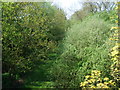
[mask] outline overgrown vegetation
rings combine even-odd
[[[49,3],[31,3],[27,2],[23,3],[14,3],[10,2],[8,3],[2,3],[2,14],[3,42],[3,62],[2,60],[3,68],[3,73],[9,73],[10,77],[16,79],[14,78],[19,79],[17,78],[22,77],[26,74],[25,73],[35,70],[33,69],[40,65],[41,64],[37,64],[48,60],[54,60],[54,59],[57,55],[58,44],[59,42],[64,36],[65,31],[67,27],[67,22],[65,18],[65,16],[62,11],[57,10],[55,7],[51,7]]]
[[[96,87],[101,88],[104,82],[110,84],[103,87],[114,87],[113,82],[115,81],[117,83],[114,76],[111,75],[111,65],[113,65],[113,61],[109,55],[111,51],[110,50],[115,44],[108,44],[112,42],[108,39],[114,32],[111,31],[111,26],[118,26],[116,25],[113,18],[112,22],[110,16],[116,15],[116,12],[112,9],[108,10],[109,7],[106,7],[104,11],[96,10],[96,7],[97,3],[86,3],[82,10],[75,13],[70,20],[67,20],[62,10],[59,10],[55,7],[50,5],[50,3],[43,2],[39,3],[27,2],[11,2],[7,3],[2,3],[2,23],[3,35],[2,39],[3,49],[2,51],[3,55],[3,59],[2,64],[3,68],[2,72],[3,78],[3,88],[8,88],[12,87],[25,88],[77,88],[90,87],[94,88]],[[91,77],[96,75],[97,72],[97,78]],[[106,6],[108,4],[102,3]],[[97,81],[97,79],[98,78],[101,80]],[[110,82],[109,80],[115,80]],[[86,77],[89,76],[90,78]]]
[[[56,60],[55,64],[56,64],[54,69],[53,69],[55,76],[56,77],[58,86],[61,87],[61,85],[65,87],[78,87],[79,85],[78,81],[79,82],[82,82],[84,78],[84,76],[90,73],[92,69],[93,70],[96,69],[102,71],[103,73],[102,77],[107,76],[109,76],[110,72],[110,69],[111,61],[108,54],[109,54],[109,50],[110,46],[108,45],[109,39],[109,35],[111,34],[110,29],[112,25],[110,22],[106,22],[98,16],[96,15],[95,15],[87,18],[83,21],[73,25],[67,32],[66,35],[66,37],[63,42],[63,47],[64,45],[62,56],[61,54],[60,59]]]

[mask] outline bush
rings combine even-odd
[[[117,87],[120,87],[120,62],[119,64],[120,60],[120,51],[119,53],[120,49],[120,45],[119,41],[120,37],[119,39],[119,22],[120,24],[119,19],[120,18],[117,14],[118,9],[119,5],[119,1],[117,4],[118,4],[118,7],[114,8],[116,9],[115,12],[116,12],[115,15],[113,15],[112,19],[111,17],[112,20],[110,21],[112,21],[117,24],[118,24],[118,26],[116,27],[111,27],[111,30],[114,32],[110,38],[110,39],[112,42],[113,45],[114,43],[114,47],[111,48],[110,56],[112,61],[113,61],[113,62],[111,66],[111,76],[113,76],[113,79],[116,81]]]
[[[63,45],[64,47],[62,48],[63,52],[62,54],[54,64],[53,73],[55,77],[56,83],[56,87],[66,87],[64,88],[73,87],[79,87],[79,83],[83,81],[85,75],[90,74],[91,70],[92,70],[96,69],[102,71],[103,74],[102,77],[108,76],[107,77],[111,78],[109,75],[111,62],[108,55],[109,53],[109,47],[107,43],[109,41],[108,38],[111,33],[110,30],[111,25],[110,22],[106,22],[102,19],[100,19],[98,15],[93,15],[95,16],[91,16],[83,20],[85,21],[81,22],[77,23],[79,24],[75,24],[67,31],[65,39],[63,41]]]
[[[65,37],[58,33],[57,32],[54,36],[54,32],[51,31],[54,29],[58,32],[64,34],[66,28],[67,28],[65,16],[62,11],[57,11],[57,9],[50,6],[50,4],[48,3],[40,2],[42,3],[23,2],[21,3],[19,2],[15,3],[9,2],[5,3],[5,1],[2,6],[2,18],[3,38],[3,73],[8,73],[16,75],[16,74],[21,75],[22,75],[25,73],[33,70],[33,68],[37,67],[38,63],[40,63],[43,61],[52,59],[50,58],[52,57],[56,57],[56,55],[54,56],[52,55],[56,54],[58,41],[62,39],[63,37]],[[57,15],[62,17],[59,18],[56,18]],[[54,41],[55,37],[59,37],[59,40],[58,39],[58,38],[55,40]],[[58,23],[59,20],[59,23],[63,23],[60,25],[55,23]],[[61,31],[62,28],[62,33]],[[50,37],[52,36],[53,38]]]

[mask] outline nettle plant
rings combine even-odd
[[[85,78],[84,82],[82,82],[80,83],[80,87],[87,88],[112,88],[116,86],[114,81],[109,79],[108,77],[102,78],[101,77],[101,72],[97,70],[92,70],[91,75],[84,76],[86,77]]]
[[[115,43],[113,43],[114,45],[114,47],[112,47],[110,55],[111,57],[111,61],[112,59],[113,63],[111,66],[111,74],[116,82],[118,86],[120,82],[120,47],[119,36],[120,32],[119,28],[120,30],[119,24],[120,22],[117,20],[119,19],[117,13],[113,18],[112,16],[112,21],[114,21],[117,25],[118,23],[118,27],[112,27],[111,30],[115,33],[111,36],[110,40]],[[119,6],[117,8],[116,6],[116,11],[117,11]],[[118,6],[120,3],[120,2],[118,2]]]

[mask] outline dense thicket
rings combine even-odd
[[[3,73],[9,73],[12,75],[24,75],[24,73],[34,70],[32,69],[38,66],[35,66],[42,61],[46,60],[50,60],[56,57],[56,53],[58,45],[58,42],[64,37],[64,33],[68,25],[67,24],[65,16],[62,11],[59,10],[54,7],[52,7],[49,3],[41,2],[42,3],[19,2],[15,3],[10,2],[6,3],[2,3],[2,18],[3,38],[3,51],[2,49],[3,57],[2,55],[3,61],[2,60],[3,66]]]
[[[108,39],[111,33],[110,29],[112,24],[111,23],[108,19],[108,21],[105,21],[105,18],[101,17],[100,14],[97,14],[89,16],[88,17],[83,20],[85,21],[78,21],[78,23],[76,23],[67,31],[65,39],[63,41],[63,46],[64,46],[62,55],[60,57],[54,64],[53,74],[54,74],[56,82],[56,86],[59,87],[66,87],[64,88],[71,87],[79,87],[81,81],[82,82],[84,80],[84,76],[91,73],[89,72],[92,70],[97,70],[95,69],[102,71],[102,77],[104,77],[106,76],[111,78],[110,73],[110,69],[111,61],[108,54],[109,54],[109,50],[110,46],[108,45],[109,39]]]

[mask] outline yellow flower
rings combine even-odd
[[[84,86],[89,83],[86,81],[85,82],[81,82],[80,85],[80,86]]]
[[[115,56],[115,55],[119,54],[119,51],[115,50],[112,52],[111,51],[111,56]]]
[[[110,83],[114,86],[115,86],[115,82]]]
[[[95,76],[100,76],[101,72],[100,74],[100,71],[96,70],[92,70],[92,75]]]
[[[118,71],[117,67],[116,69],[115,67],[115,71]]]
[[[109,88],[109,87],[105,85],[103,88]]]
[[[86,78],[87,79],[91,76],[88,75],[84,77]]]
[[[109,81],[110,85],[113,81],[111,80]]]
[[[118,20],[114,21],[117,23],[118,23]]]
[[[117,41],[119,39],[109,38],[109,40],[116,40]]]
[[[117,45],[113,47],[112,50],[118,49],[120,47]]]
[[[98,77],[97,81],[101,81],[100,77],[99,79]]]
[[[104,84],[103,83],[99,83],[98,82],[97,87],[99,87],[99,88],[104,86]]]
[[[90,88],[97,88],[93,85],[90,85]]]
[[[91,79],[92,83],[93,82],[97,81],[95,79]]]
[[[109,40],[113,40],[113,38],[109,38]]]
[[[84,82],[81,82],[80,84],[80,88],[82,86],[85,86]]]
[[[118,33],[118,30],[115,30],[116,33]]]
[[[118,29],[118,27],[112,27],[111,30],[116,29]]]
[[[110,79],[106,77],[103,79],[106,80],[106,81]]]
[[[104,82],[105,85],[110,84],[108,82]]]
[[[95,82],[95,79],[92,79],[88,80],[89,83],[91,83]]]
[[[118,33],[113,35],[114,37],[115,35],[115,37],[119,35]]]
[[[119,60],[117,59],[119,58],[116,57],[112,58],[112,60]]]
[[[116,43],[116,46],[117,44],[120,48],[120,43]]]
[[[90,80],[88,80],[88,83],[92,83],[92,81]]]
[[[111,80],[107,83],[109,83],[111,85],[115,86],[115,82]]]

